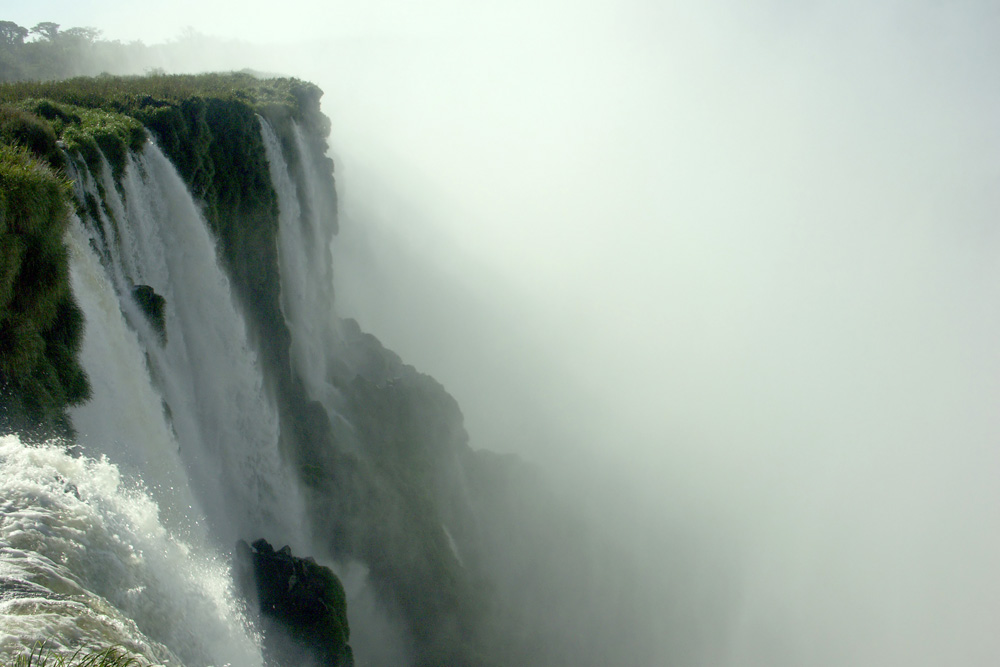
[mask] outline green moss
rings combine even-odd
[[[89,397],[89,383],[75,356],[82,338],[83,319],[69,289],[68,254],[63,239],[68,221],[70,186],[66,179],[21,146],[0,143],[0,221],[0,363],[0,427],[49,433],[65,431],[65,408]]]
[[[116,179],[120,178],[124,170],[128,151],[140,148],[145,140],[146,134],[141,122],[132,117],[99,109],[80,109],[78,114],[79,122],[66,126],[61,136],[69,152],[79,152],[84,158],[93,173],[100,173],[100,157],[102,153],[109,163]]]
[[[344,646],[350,641],[350,631],[347,613],[347,605],[346,594],[341,582],[330,569],[319,565],[309,560],[305,560],[302,564],[308,579],[321,589],[318,593],[318,598],[327,603],[332,621],[319,630],[324,634],[323,640],[325,645]]]

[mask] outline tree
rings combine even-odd
[[[44,39],[51,41],[55,41],[59,33],[59,24],[52,22],[41,22],[32,28],[30,32],[37,34]]]
[[[18,46],[23,45],[25,39],[29,33],[29,30],[11,21],[0,21],[0,44],[11,46]]]
[[[62,38],[69,38],[83,42],[88,44],[92,44],[98,40],[102,31],[93,27],[73,27],[58,34]]]

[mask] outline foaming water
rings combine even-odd
[[[72,289],[87,321],[80,357],[92,383],[93,399],[72,411],[79,449],[91,458],[71,458],[55,447],[28,449],[14,439],[5,440],[4,488],[0,498],[0,576],[3,580],[3,650],[11,655],[41,639],[58,650],[119,644],[163,664],[254,666],[262,663],[259,649],[234,598],[227,554],[237,539],[266,539],[300,546],[305,514],[297,487],[279,455],[277,416],[205,219],[175,169],[154,144],[131,156],[118,183],[105,160],[95,174],[80,162],[72,166],[76,196],[85,206],[86,222],[73,215],[68,235]],[[165,300],[166,340],[155,329],[131,294],[135,285],[149,285]]]
[[[26,446],[15,436],[0,437],[0,635],[0,658],[19,654],[41,638],[53,649],[102,648],[117,643],[150,660],[171,665],[262,665],[259,648],[248,632],[232,593],[228,568],[219,558],[178,539],[161,524],[157,504],[135,484],[125,483],[117,467],[107,461],[69,455],[58,445]]]

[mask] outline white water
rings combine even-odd
[[[263,376],[204,218],[174,167],[153,143],[130,157],[120,183],[116,184],[106,161],[96,176],[80,165],[72,168],[76,195],[82,201],[87,194],[103,204],[89,227],[74,216],[66,239],[70,248],[72,289],[87,319],[80,359],[93,384],[93,400],[71,412],[84,457],[74,459],[57,447],[28,448],[11,436],[0,447],[0,654],[13,655],[43,637],[53,648],[102,647],[114,642],[164,664],[253,666],[262,664],[258,643],[249,633],[232,589],[227,557],[237,539],[263,538],[304,551],[308,529],[296,482],[279,454],[277,410],[266,390]],[[149,285],[166,300],[166,344],[161,340],[130,293],[138,284]]]
[[[27,447],[15,436],[0,437],[0,592],[0,659],[21,653],[40,638],[52,649],[101,648],[117,643],[150,659],[176,665],[178,658],[188,665],[261,665],[259,650],[244,628],[232,596],[228,569],[219,558],[175,538],[159,521],[157,503],[135,486],[126,483],[113,463],[71,456],[57,446]]]
[[[90,377],[93,399],[72,411],[71,415],[78,432],[77,440],[91,455],[104,454],[130,475],[141,475],[167,513],[165,519],[173,528],[188,530],[199,521],[200,511],[195,510],[196,502],[190,492],[188,477],[178,453],[179,446],[165,418],[162,399],[151,382],[143,348],[134,329],[129,327],[121,311],[121,302],[91,246],[93,236],[74,215],[67,239],[71,255],[71,284],[78,303],[86,315],[86,326],[80,358]]]
[[[309,395],[323,404],[333,417],[336,391],[327,379],[331,362],[332,334],[335,327],[333,283],[331,260],[332,220],[335,213],[335,204],[320,185],[311,153],[298,127],[293,125],[299,164],[303,177],[301,194],[311,205],[304,211],[300,201],[300,192],[293,181],[279,141],[270,125],[261,117],[262,134],[272,179],[279,200],[279,265],[282,278],[281,305],[292,337],[291,356],[297,372],[304,382]]]
[[[199,209],[173,166],[152,142],[140,155],[130,155],[118,192],[105,163],[102,176],[109,215],[101,215],[106,238],[119,239],[109,250],[113,282],[127,322],[138,335],[148,371],[169,412],[169,423],[192,488],[220,548],[229,551],[237,539],[265,538],[297,546],[302,540],[278,525],[296,527],[300,522],[277,519],[303,516],[296,488],[278,453],[278,421],[275,407],[265,390],[261,368],[248,342],[243,318],[234,302],[228,280],[218,262],[215,244]],[[146,284],[166,299],[166,346],[161,343],[131,296],[131,285]],[[97,416],[113,413],[132,400],[123,387],[103,385],[88,408]],[[85,369],[100,376],[105,365],[117,365],[115,358],[94,359],[93,372],[85,357]],[[124,435],[108,424],[100,435],[103,440],[120,439]],[[122,372],[132,378],[140,369],[133,367]]]

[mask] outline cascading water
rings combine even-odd
[[[310,396],[331,411],[335,399],[334,390],[327,380],[332,344],[331,335],[335,321],[333,310],[333,284],[331,272],[330,248],[332,227],[324,222],[332,217],[336,205],[323,196],[324,190],[318,186],[312,154],[297,125],[293,127],[298,164],[302,172],[302,199],[289,171],[280,142],[270,124],[259,118],[271,176],[278,198],[280,215],[279,238],[279,258],[282,281],[282,309],[292,337],[291,358]],[[302,206],[301,201],[307,202],[307,208]]]
[[[263,117],[258,117],[272,181],[278,198],[279,210],[279,263],[281,279],[281,308],[291,335],[291,360],[310,397],[323,405],[336,428],[346,423],[337,408],[340,397],[328,378],[335,356],[346,354],[334,309],[331,245],[334,229],[328,222],[336,216],[336,203],[321,182],[315,163],[317,159],[297,125],[292,124],[295,144],[294,151],[301,178],[294,180],[280,141],[270,124]],[[408,665],[407,638],[402,637],[398,626],[388,618],[368,577],[368,568],[360,562],[334,563],[327,545],[311,543],[306,547],[321,563],[338,571],[346,590],[353,648],[372,665]],[[353,428],[348,424],[342,435],[344,440],[350,440]]]
[[[227,549],[235,539],[273,529],[276,515],[296,515],[294,488],[278,456],[278,423],[275,408],[265,392],[262,372],[248,343],[244,321],[233,302],[229,282],[218,263],[215,246],[200,212],[173,166],[152,143],[140,157],[131,160],[123,179],[128,219],[124,227],[137,235],[132,245],[139,250],[135,265],[145,270],[131,281],[149,285],[167,299],[167,343],[163,348],[148,340],[147,344],[155,374],[162,378],[166,398],[188,468],[195,472],[195,488],[205,493],[206,510],[215,525],[231,525],[231,533],[223,535]],[[291,534],[266,535],[275,541],[297,542]]]
[[[295,488],[278,455],[278,421],[275,409],[264,388],[263,374],[247,340],[245,323],[233,300],[228,279],[219,265],[215,245],[199,209],[173,166],[152,142],[140,155],[130,155],[118,190],[106,163],[102,165],[103,201],[107,204],[99,216],[111,278],[129,326],[137,333],[151,375],[160,393],[191,484],[221,548],[230,549],[237,539],[260,536],[298,546],[302,538],[278,528],[277,516],[301,516]],[[134,285],[147,285],[166,300],[166,343],[161,340],[130,294]],[[108,393],[99,392],[84,410],[105,415],[127,398],[107,385]],[[101,433],[103,440],[118,438],[117,433]]]
[[[162,664],[254,666],[262,663],[258,641],[251,636],[232,590],[232,579],[224,556],[239,539],[265,539],[302,549],[308,524],[295,480],[279,456],[278,418],[203,215],[168,158],[151,142],[139,153],[130,155],[118,180],[104,159],[96,175],[80,162],[69,161],[77,198],[89,214],[87,224],[74,216],[69,231],[72,288],[87,322],[80,358],[91,380],[93,399],[71,412],[83,456],[74,458],[58,446],[26,447],[14,435],[0,441],[0,581],[0,657],[15,654],[41,636],[54,648],[119,644]],[[143,284],[165,299],[165,338],[153,327],[131,291]],[[135,484],[126,489],[119,471]]]
[[[41,637],[51,649],[103,648],[114,643],[166,665],[261,665],[259,649],[244,628],[238,608],[233,601],[227,567],[213,555],[175,538],[159,521],[157,504],[139,488],[127,485],[113,463],[69,455],[59,446],[27,447],[15,436],[4,436],[0,441],[0,588],[0,658],[21,653]]]
[[[93,400],[73,410],[72,417],[78,431],[77,440],[89,453],[106,455],[125,472],[142,476],[143,481],[153,489],[164,511],[164,519],[172,528],[190,531],[198,519],[186,472],[178,454],[179,446],[165,417],[162,398],[151,381],[143,347],[134,329],[130,328],[121,312],[122,304],[93,249],[97,241],[78,218],[73,219],[67,239],[71,255],[71,282],[74,293],[88,320],[81,353],[82,364],[87,368],[93,390]]]

